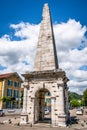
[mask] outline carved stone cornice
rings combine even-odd
[[[34,79],[36,80],[39,79],[44,79],[49,80],[50,78],[53,79],[57,79],[62,77],[63,81],[66,79],[68,82],[68,77],[67,79],[65,71],[62,71],[61,69],[57,69],[55,70],[51,70],[43,71],[39,71],[27,72],[24,74],[22,74],[23,78],[24,76],[26,80],[27,79],[30,81]]]

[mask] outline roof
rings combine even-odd
[[[14,75],[18,77],[21,81],[22,83],[23,81],[20,76],[19,76],[17,72],[14,72],[10,73],[0,74],[0,79],[5,79]]]

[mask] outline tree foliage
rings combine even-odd
[[[69,94],[68,92],[70,106],[75,107],[79,107],[83,105],[82,99],[82,95],[80,95],[74,92],[70,92],[69,90]]]
[[[81,100],[73,99],[70,101],[70,105],[73,107],[80,107],[82,105],[82,101]]]
[[[6,103],[6,102],[10,102],[10,105],[16,101],[17,100],[13,97],[4,97],[1,99],[4,104],[5,107]]]
[[[87,88],[83,93],[83,97],[84,105],[87,106]]]
[[[0,100],[4,101],[2,102],[5,103],[7,99],[5,98],[7,97],[4,97]]]
[[[69,102],[74,99],[81,100],[82,100],[82,95],[80,95],[74,92],[70,92],[69,90],[68,94],[69,98]]]

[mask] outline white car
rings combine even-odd
[[[83,110],[81,109],[77,109],[76,114],[79,115],[83,115]]]
[[[44,112],[45,114],[49,114],[49,110],[47,109],[45,109]]]

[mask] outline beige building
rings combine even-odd
[[[0,109],[7,108],[20,108],[21,106],[21,96],[23,93],[23,88],[21,88],[21,83],[23,82],[20,76],[15,72],[11,73],[7,73],[3,74],[0,75]]]
[[[28,123],[32,124],[36,123],[40,121],[44,121],[45,120],[44,116],[45,101],[45,97],[46,93],[49,93],[50,94],[51,102],[51,120],[52,126],[66,126],[66,123],[69,117],[68,104],[68,89],[67,85],[68,79],[66,76],[66,73],[61,69],[59,69],[57,57],[55,42],[52,24],[49,7],[48,8],[48,4],[45,4],[43,10],[42,19],[41,23],[39,36],[38,41],[37,50],[35,59],[34,70],[33,72],[28,72],[24,74],[23,75],[25,79],[24,86],[24,91],[23,110],[21,115],[21,119],[20,123],[22,124],[26,124]]]

